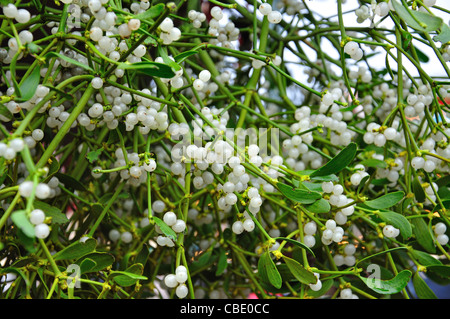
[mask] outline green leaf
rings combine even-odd
[[[87,188],[81,183],[70,175],[61,173],[56,173],[55,175],[59,180],[62,184],[63,183],[65,188],[69,189],[81,191],[87,191]]]
[[[110,276],[109,274],[108,279],[112,279],[119,285],[124,287],[128,287],[133,285],[137,283],[137,281],[142,280],[147,280],[148,278],[144,276],[142,276],[143,271],[143,267],[142,264],[134,264],[128,268],[124,271],[111,271]]]
[[[198,53],[198,51],[194,50],[190,50],[179,54],[174,57],[175,62],[179,64],[180,63],[187,59],[189,57]]]
[[[62,250],[56,253],[53,257],[55,261],[62,260],[66,260],[77,259],[91,253],[95,250],[97,243],[96,239],[90,238],[83,242],[77,241],[66,247]]]
[[[80,62],[74,59],[68,57],[63,54],[62,54],[55,52],[50,52],[45,55],[45,59],[47,59],[47,60],[52,57],[56,57],[72,64],[78,67],[80,67],[90,72],[95,73],[95,71],[88,65]]]
[[[84,258],[80,264],[80,273],[82,274],[86,273],[90,271],[95,267],[96,267],[96,262],[93,260],[89,258]]]
[[[165,6],[164,3],[159,3],[157,4],[152,6],[147,10],[143,12],[136,15],[135,16],[136,19],[145,20],[152,19],[156,18],[161,15],[161,14],[164,10]]]
[[[424,52],[417,48],[415,48],[416,53],[418,58],[420,62],[427,63],[429,62],[429,58]]]
[[[143,61],[141,62],[137,62],[132,64],[126,63],[119,63],[117,68],[121,69],[134,70],[145,75],[153,77],[166,78],[171,78],[175,76],[175,73],[169,65],[162,63],[147,61]]]
[[[417,295],[420,299],[437,299],[436,295],[435,294],[432,290],[426,283],[423,279],[420,274],[420,272],[415,272],[412,282],[413,282],[414,289]]]
[[[103,147],[96,150],[90,152],[86,154],[86,157],[91,164],[98,160],[99,156],[101,155],[103,151]]]
[[[11,120],[13,117],[13,115],[4,104],[0,104],[0,116],[2,116],[8,119],[9,120]]]
[[[380,294],[386,295],[390,295],[398,293],[402,291],[407,285],[412,275],[411,271],[407,270],[404,270],[399,273],[393,278],[389,280],[384,280],[373,278],[366,278],[359,275],[358,276],[366,285],[367,287]]]
[[[158,52],[162,59],[163,59],[164,63],[171,67],[174,71],[177,71],[181,69],[181,66],[176,63],[178,62],[176,62],[169,57],[166,51],[162,46],[158,46]]]
[[[387,163],[385,161],[372,158],[368,159],[367,159],[360,162],[359,164],[361,164],[367,167],[381,168],[385,168],[387,167]]]
[[[11,219],[16,226],[28,237],[30,238],[34,238],[35,237],[35,233],[33,224],[30,222],[25,210],[18,210],[20,211],[16,211],[11,214]]]
[[[221,248],[219,250],[219,255],[216,272],[215,274],[216,276],[220,276],[226,269],[228,265],[227,256],[225,249]]]
[[[276,237],[275,240],[281,240],[286,241],[290,243],[308,251],[311,255],[315,256],[314,252],[312,251],[310,247],[307,246],[303,243],[296,240],[290,238],[280,237]]]
[[[443,265],[441,261],[435,258],[429,254],[419,250],[413,249],[410,251],[412,256],[422,265],[428,267],[430,266]]]
[[[439,34],[433,38],[434,41],[438,41],[442,43],[443,44],[450,42],[450,27],[446,25],[448,24],[443,23],[441,26],[441,30]]]
[[[323,176],[334,174],[339,172],[346,167],[352,162],[356,155],[357,147],[356,143],[351,143],[343,149],[334,157],[323,166],[311,173],[310,177]]]
[[[317,283],[317,278],[314,274],[314,273],[304,268],[305,267],[295,260],[285,256],[282,257],[290,271],[295,277],[297,280],[304,284],[313,284]]]
[[[322,198],[309,205],[305,205],[305,208],[309,211],[313,213],[326,213],[330,211],[331,210],[331,206],[328,201]]]
[[[382,251],[371,255],[363,258],[363,259],[358,260],[355,266],[364,262],[372,258],[388,253],[401,250],[408,250],[408,248],[406,247],[395,247],[397,248],[393,248],[385,250]]]
[[[262,278],[266,278],[271,285],[278,289],[281,288],[282,284],[282,278],[274,262],[271,257],[269,252],[264,252],[260,257],[258,264],[258,270],[262,277]]]
[[[19,86],[19,88],[21,95],[17,100],[18,101],[24,102],[29,100],[33,97],[40,82],[40,67],[36,66],[33,70],[28,76]]]
[[[64,224],[68,222],[70,220],[65,216],[67,215],[63,214],[59,208],[52,206],[47,203],[40,201],[36,200],[33,202],[33,206],[38,209],[41,209],[45,213],[47,217],[51,217],[52,224]]]
[[[279,191],[289,199],[299,203],[306,204],[311,204],[322,197],[321,193],[299,188],[294,188],[288,185],[281,183],[277,184]]]
[[[449,279],[450,277],[450,266],[446,265],[429,265],[431,266],[427,266],[427,272],[432,272],[443,278]]]
[[[75,263],[81,266],[85,259],[87,259],[91,260],[95,262],[95,265],[89,269],[84,270],[84,272],[82,269],[81,273],[96,272],[100,271],[110,266],[114,263],[114,258],[112,254],[101,252],[94,252],[86,255],[80,258]]]
[[[421,218],[412,218],[411,222],[413,226],[413,232],[415,237],[417,241],[426,251],[430,253],[434,253],[436,252],[436,248],[434,244],[434,240],[429,228],[428,227],[425,221]]]
[[[404,195],[405,195],[403,191],[398,191],[396,192],[392,192],[377,198],[373,200],[366,201],[365,200],[364,205],[368,206],[374,209],[385,209],[393,206],[403,199]]]
[[[367,176],[364,176],[361,180],[359,185],[358,185],[356,193],[359,195],[364,188],[367,182],[370,178],[370,175],[365,175]]]
[[[139,252],[136,256],[136,257],[134,261],[136,263],[140,263],[145,266],[146,262],[148,261],[148,257],[150,253],[150,249],[148,245],[144,244]]]
[[[160,229],[166,236],[175,241],[176,241],[177,236],[174,230],[164,222],[164,221],[157,217],[153,216],[153,218]]]
[[[443,22],[442,18],[432,15],[426,12],[410,10],[409,8],[405,7],[396,0],[392,0],[391,2],[395,11],[399,16],[402,19],[412,28],[418,31],[425,32],[430,32],[439,30]]]
[[[425,192],[420,182],[419,181],[417,176],[415,176],[412,182],[412,189],[414,193],[415,197],[418,202],[424,202],[426,197],[425,194]]]
[[[382,220],[388,224],[389,224],[400,230],[400,234],[406,239],[406,238],[410,238],[412,235],[412,227],[408,220],[402,215],[398,213],[391,211],[379,211],[377,214]]]

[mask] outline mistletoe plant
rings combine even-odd
[[[330,1],[338,13],[328,17],[309,8],[315,0],[237,1],[60,0],[1,1],[0,41],[1,82],[0,87],[0,297],[6,299],[31,298],[65,299],[118,298],[298,298],[438,298],[433,284],[448,285],[450,279],[449,256],[450,150],[449,146],[450,48],[449,7],[434,0],[358,0],[350,6],[343,0]],[[432,61],[439,74],[432,74],[427,62]]]

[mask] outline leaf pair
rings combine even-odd
[[[270,252],[266,251],[260,257],[258,264],[258,272],[261,278],[264,282],[269,283],[276,288],[280,289],[283,283],[282,277],[277,267],[271,257]],[[313,284],[317,282],[317,279],[314,274],[310,271],[304,268],[305,267],[295,260],[291,258],[284,256],[282,258],[291,273],[295,278],[295,279],[304,284]]]

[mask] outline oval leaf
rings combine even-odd
[[[165,7],[164,3],[159,3],[157,4],[152,6],[147,10],[143,12],[136,15],[135,16],[136,19],[145,20],[149,19],[153,19],[157,17],[163,12]]]
[[[76,264],[80,264],[80,268],[85,259],[93,260],[92,261],[96,263],[93,267],[84,271],[82,269],[81,273],[92,272],[97,272],[106,268],[112,265],[114,261],[114,257],[111,254],[107,253],[97,252],[93,252],[82,257],[76,261]]]
[[[419,181],[417,176],[415,176],[412,182],[412,189],[414,193],[415,197],[418,202],[424,202],[426,198],[424,189],[423,188]]]
[[[315,256],[312,250],[307,246],[303,243],[296,240],[290,238],[280,237],[276,237],[275,240],[281,240],[286,241],[297,246],[306,250],[314,256]]]
[[[436,295],[435,294],[430,287],[426,284],[425,280],[421,277],[420,272],[416,272],[413,277],[413,283],[414,289],[419,299],[437,299]]]
[[[16,100],[23,102],[30,100],[34,95],[39,84],[40,80],[40,67],[38,66],[37,65],[24,81],[20,84],[19,88],[21,95],[21,97]]]
[[[396,0],[391,1],[393,7],[398,15],[402,19],[412,28],[419,31],[426,32],[436,31],[440,28],[444,21],[439,17],[430,14],[426,12],[411,10],[400,3]]]
[[[34,238],[35,237],[35,233],[33,224],[30,222],[25,210],[20,210],[15,212],[11,214],[11,219],[16,226],[28,237],[30,238]]]
[[[313,191],[307,190],[309,189],[294,188],[288,185],[281,183],[277,184],[279,191],[289,199],[302,204],[311,204],[322,197],[321,193]]]
[[[384,294],[389,295],[398,293],[404,289],[407,285],[412,275],[411,271],[407,270],[404,270],[399,273],[393,278],[389,280],[382,280],[374,278],[366,278],[358,275],[359,278],[365,283],[367,287],[380,294]]]
[[[264,252],[261,256],[258,263],[258,269],[261,276],[263,280],[265,279],[277,289],[281,288],[282,284],[282,278],[274,262],[271,257],[269,252]]]
[[[351,143],[343,149],[339,153],[323,166],[311,173],[310,177],[320,176],[324,176],[338,173],[339,172],[346,167],[352,162],[356,155],[357,147],[356,143]]]
[[[330,211],[331,210],[331,206],[329,202],[326,200],[322,198],[311,204],[304,207],[309,211],[313,213],[326,213]]]
[[[156,223],[160,229],[166,236],[175,241],[177,237],[176,233],[175,233],[171,227],[167,225],[164,221],[157,217],[153,216],[153,218]]]
[[[373,200],[365,201],[364,204],[374,209],[385,209],[393,206],[403,199],[404,195],[405,195],[403,191],[398,191],[396,192],[392,192],[377,198]]]
[[[168,78],[172,78],[175,74],[170,66],[166,64],[162,63],[147,61],[141,61],[143,62],[138,62],[130,64],[128,63],[119,63],[117,68],[122,69],[135,70],[143,74],[153,77]]]
[[[47,217],[51,217],[52,224],[64,224],[68,222],[70,220],[65,216],[67,215],[63,214],[59,208],[52,206],[44,202],[35,200],[33,203],[34,208],[40,209],[44,212]]]
[[[77,259],[90,253],[94,251],[98,242],[94,238],[90,238],[83,242],[78,241],[73,243],[62,250],[53,255],[53,259],[56,261],[60,260],[64,260]]]
[[[421,218],[415,218],[411,219],[412,226],[414,226],[413,231],[415,237],[417,241],[426,251],[430,253],[434,253],[436,252],[436,248],[434,244],[433,236],[430,231],[425,221]]]
[[[313,284],[317,283],[317,277],[315,276],[313,272],[309,271],[303,267],[300,263],[295,260],[285,256],[282,257],[290,271],[299,282],[306,284]]]

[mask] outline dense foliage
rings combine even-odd
[[[438,298],[434,285],[448,285],[450,277],[448,236],[450,191],[449,161],[450,35],[448,2],[441,5],[434,0],[329,1],[338,14],[329,16],[309,8],[318,0],[236,1],[61,0],[1,1],[0,36],[1,81],[0,86],[0,233],[1,299],[33,298],[249,298]]]

